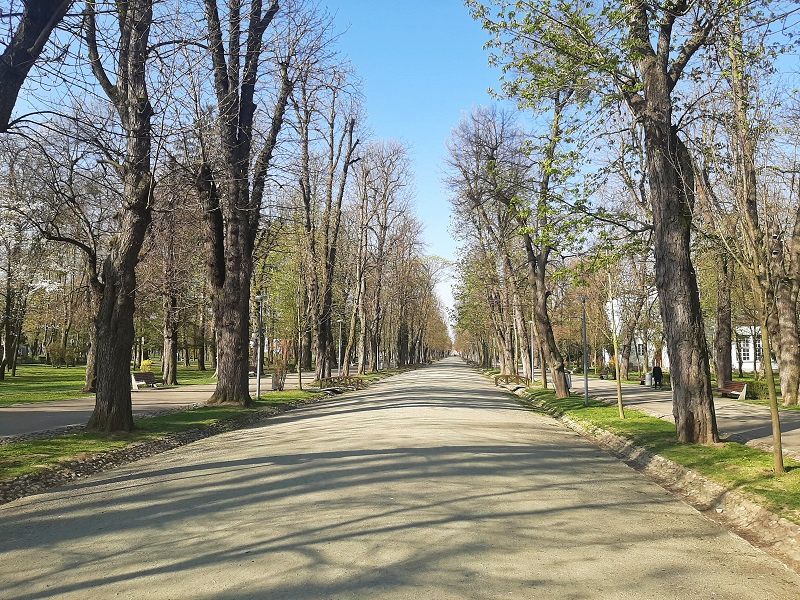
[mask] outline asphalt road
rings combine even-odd
[[[800,577],[549,418],[525,411],[454,357],[427,369],[406,373],[340,399],[289,413],[262,427],[217,436],[79,482],[69,488],[0,506],[0,596],[5,600],[56,598],[239,599],[522,599],[672,598],[797,599]]]

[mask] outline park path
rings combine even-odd
[[[760,447],[772,446],[772,434],[769,407],[726,398],[714,398],[715,410],[720,435]],[[670,390],[656,390],[646,386],[623,384],[623,403],[627,406],[654,416],[674,422],[672,411],[672,395]],[[781,419],[782,440],[784,453],[800,460],[800,411],[783,409],[780,413]],[[612,380],[589,379],[590,396],[606,401],[616,402],[616,382]],[[576,375],[573,379],[573,392],[581,393],[583,389],[583,379]]]
[[[0,438],[43,431],[87,423],[94,407],[94,397],[47,402],[18,404],[0,407]],[[215,384],[200,384],[198,385],[186,385],[167,389],[145,388],[132,392],[133,411],[136,416],[143,416],[167,410],[184,408],[192,405],[205,403],[211,396],[215,388]],[[287,376],[285,389],[298,389],[298,375],[294,373]],[[262,380],[262,393],[270,388],[271,382],[270,376],[266,375]],[[310,385],[314,379],[314,373],[303,374],[304,387]],[[256,378],[250,378],[251,393],[255,396],[256,386]]]
[[[0,506],[0,589],[3,600],[122,598],[217,600],[278,599],[572,599],[797,599],[799,577],[552,419],[524,409],[455,357],[428,368],[392,377],[365,390],[278,416],[267,425],[219,435],[81,481],[59,490]]]

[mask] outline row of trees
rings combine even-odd
[[[335,51],[329,17],[319,7],[301,2],[181,2],[145,0],[63,2],[45,23],[35,2],[2,16],[14,25],[4,54],[20,84],[3,88],[2,174],[3,279],[3,366],[16,360],[22,340],[34,351],[51,343],[37,338],[60,335],[61,348],[73,347],[87,359],[87,390],[96,390],[96,407],[89,426],[103,431],[131,430],[130,368],[135,341],[140,358],[150,349],[141,340],[157,329],[163,339],[162,361],[165,383],[176,383],[178,352],[196,355],[203,369],[208,355],[218,379],[211,403],[248,404],[254,301],[266,299],[274,338],[290,339],[298,368],[315,368],[318,379],[329,375],[338,358],[334,322],[346,321],[344,371],[356,355],[359,371],[428,360],[447,351],[450,342],[434,290],[440,266],[425,256],[419,225],[409,213],[411,177],[407,152],[400,144],[367,140],[361,98],[348,65]],[[28,308],[59,296],[70,299],[38,319]],[[3,105],[22,97],[20,116],[3,115]],[[29,39],[34,27],[38,31],[35,48]],[[18,50],[28,53],[23,67]]]
[[[636,329],[643,329],[668,353],[678,438],[685,442],[715,443],[718,439],[712,395],[711,356],[719,385],[732,380],[731,350],[737,318],[759,327],[765,357],[777,356],[784,404],[797,404],[800,369],[797,298],[800,287],[800,217],[798,209],[796,98],[792,93],[796,72],[786,72],[785,56],[792,55],[797,3],[691,0],[658,5],[641,1],[544,3],[471,0],[468,4],[489,33],[494,62],[504,68],[503,95],[516,100],[532,123],[520,125],[520,116],[482,110],[466,120],[453,136],[450,183],[469,255],[461,266],[458,314],[461,345],[485,356],[487,347],[498,346],[502,364],[510,363],[514,338],[527,365],[526,315],[532,315],[534,342],[554,378],[559,396],[563,353],[554,339],[552,311],[571,301],[571,319],[580,316],[580,298],[585,296],[596,325],[609,329],[608,344],[624,368]],[[776,392],[769,359],[764,362],[778,437]],[[477,305],[499,307],[488,322]]]

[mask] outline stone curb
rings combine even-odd
[[[599,446],[685,501],[706,517],[730,529],[756,547],[769,554],[800,574],[800,526],[766,509],[741,493],[730,490],[698,473],[634,444],[628,439],[598,427],[572,419],[561,411],[532,399],[524,388],[506,389],[522,400],[522,404],[555,418],[580,435]]]
[[[189,429],[171,434],[159,439],[134,442],[122,448],[94,454],[87,457],[68,460],[38,472],[0,481],[0,505],[63,485],[78,479],[145,458],[219,434],[258,425],[275,416],[283,414],[297,408],[340,398],[349,392],[333,396],[321,392],[317,398],[288,403],[279,407],[268,407],[222,421],[208,427]],[[84,431],[83,425],[62,428],[17,436],[10,440],[6,439],[0,446],[15,441],[24,441]],[[409,369],[398,373],[382,376],[367,382],[366,389],[377,382],[415,369]],[[184,411],[201,405],[193,405],[179,410],[167,409],[147,417]]]

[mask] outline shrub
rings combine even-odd
[[[145,359],[141,361],[140,367],[140,371],[143,372],[152,372],[153,366],[153,361],[149,359]]]
[[[66,365],[66,357],[67,351],[62,345],[56,342],[51,342],[46,349],[52,366],[59,368]]]
[[[766,381],[751,381],[747,383],[746,399],[765,400],[769,398],[769,393]]]

